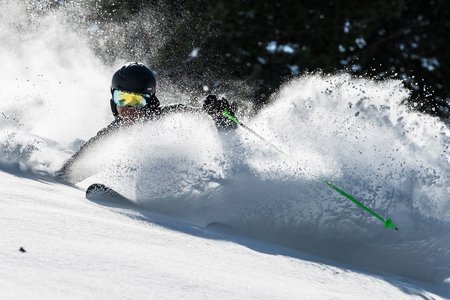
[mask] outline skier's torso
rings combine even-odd
[[[122,128],[134,125],[136,122],[131,121],[118,117],[106,127],[101,130],[93,137],[83,144],[80,148],[64,165],[57,173],[58,176],[70,182],[70,177],[71,169],[74,163],[91,147],[99,141],[107,136],[112,134],[119,129]],[[138,122],[143,123],[160,119],[161,118],[174,113],[185,112],[196,113],[204,111],[202,108],[193,107],[182,104],[174,104],[172,105],[162,106],[150,111],[146,111],[144,115]]]

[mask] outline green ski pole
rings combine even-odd
[[[390,218],[384,219],[376,213],[358,201],[353,197],[342,190],[333,184],[328,181],[323,181],[334,190],[345,197],[370,214],[379,220],[383,223],[385,228],[391,228],[398,231],[398,229]]]
[[[391,228],[398,231],[398,227],[395,226],[391,218],[384,219],[376,213],[369,208],[365,206],[350,195],[330,182],[325,180],[324,181],[328,186],[354,203],[359,207],[367,212],[379,220],[383,223],[385,228]],[[265,139],[260,135],[247,126],[240,122],[236,117],[232,116],[229,112],[225,110],[222,114],[227,118],[250,132],[271,147],[280,153],[286,154],[281,150]]]
[[[271,143],[253,130],[244,124],[240,122],[237,118],[231,115],[228,111],[225,110],[222,112],[223,116],[227,117],[227,118],[243,128],[250,132],[275,150],[280,153],[285,154],[287,154],[286,153]]]

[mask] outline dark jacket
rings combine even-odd
[[[93,137],[83,144],[80,148],[64,165],[57,173],[57,176],[65,180],[70,182],[70,178],[71,169],[75,162],[91,147],[100,140],[113,133],[118,129],[127,126],[133,125],[135,123],[124,120],[117,116],[114,121],[106,127],[101,130]],[[182,104],[173,104],[175,105],[160,106],[154,109],[146,111],[143,120],[145,122],[160,119],[158,118],[164,117],[173,113],[186,112],[194,113],[205,112],[201,107],[193,107]],[[226,130],[235,129],[237,125],[234,123],[227,120],[220,116],[211,116],[219,130]]]

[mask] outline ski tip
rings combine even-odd
[[[91,184],[86,190],[86,194],[88,194],[92,192],[99,191],[103,191],[107,189],[108,188],[104,185],[99,183],[93,183],[95,184]]]
[[[85,193],[86,199],[90,200],[94,202],[111,205],[115,206],[118,205],[125,205],[128,207],[134,207],[135,205],[133,201],[111,188],[103,184],[98,183],[94,183],[87,188]]]
[[[87,199],[95,199],[100,196],[105,194],[108,190],[108,189],[105,185],[97,183],[93,183],[95,184],[91,184],[86,190],[85,195]]]

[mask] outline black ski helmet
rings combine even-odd
[[[126,91],[134,93],[149,94],[150,96],[149,103],[145,106],[148,108],[159,106],[159,102],[155,95],[156,89],[156,79],[153,71],[141,63],[135,62],[129,62],[114,73],[111,83],[111,94],[116,90]],[[111,109],[114,116],[118,116],[117,107],[113,100],[111,98]]]
[[[116,90],[120,90],[130,92],[146,94],[154,94],[156,90],[156,79],[152,70],[151,70],[143,64],[135,62],[130,62],[121,67],[119,70],[115,72],[112,78],[111,87],[111,91]]]

